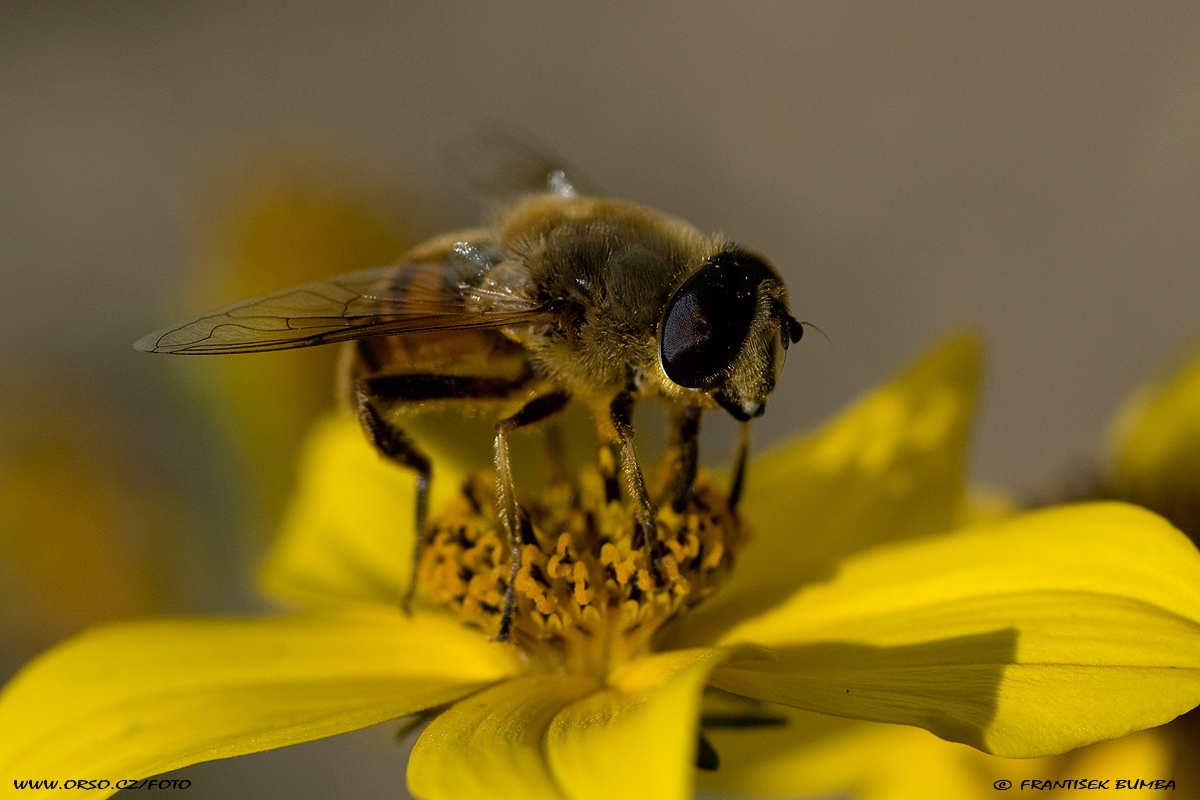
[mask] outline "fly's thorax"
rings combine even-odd
[[[504,284],[518,284],[551,313],[552,321],[515,333],[544,372],[572,390],[596,391],[610,387],[624,388],[632,375],[651,373],[657,358],[657,334],[664,307],[672,292],[697,265],[722,244],[676,218],[630,203],[606,199],[539,196],[522,202],[497,224],[495,235],[508,261],[495,269]]]
[[[567,231],[572,239],[602,238],[612,232],[620,233],[622,239],[608,244],[619,247],[632,240],[663,241],[687,248],[706,247],[708,239],[689,223],[671,215],[632,202],[610,198],[583,196],[566,197],[555,194],[541,194],[526,197],[497,215],[492,221],[489,236],[510,253],[529,252],[537,247],[537,242],[554,232]]]
[[[728,508],[727,497],[702,470],[690,500],[678,511],[664,495],[675,463],[670,456],[651,479],[661,497],[656,521],[665,575],[655,579],[632,502],[606,499],[604,483],[597,471],[585,468],[570,481],[546,487],[537,497],[523,497],[521,564],[516,581],[516,600],[511,641],[524,650],[533,662],[549,670],[583,672],[604,680],[614,666],[652,648],[663,626],[712,594],[730,572],[736,553],[750,537],[746,528]],[[450,607],[471,624],[494,636],[499,630],[510,568],[510,554],[495,509],[495,484],[491,474],[479,474],[432,522],[419,568],[419,581],[433,602]]]
[[[540,302],[561,313],[566,321],[608,322],[615,334],[634,331],[654,331],[666,300],[683,278],[715,248],[714,242],[685,222],[635,204],[608,199],[536,197],[516,209],[496,231],[497,241],[509,260],[520,265]]]

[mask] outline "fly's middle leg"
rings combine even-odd
[[[628,494],[638,506],[635,515],[647,549],[652,573],[657,583],[663,585],[666,579],[656,528],[656,509],[647,489],[634,447],[632,419],[634,400],[632,391],[628,389],[617,394],[609,404],[609,422],[617,440],[609,445],[615,445],[621,471],[624,477]]]
[[[510,638],[512,622],[515,606],[515,585],[521,562],[522,535],[520,513],[516,499],[507,437],[513,431],[547,418],[557,413],[566,405],[570,398],[566,392],[556,391],[533,398],[514,414],[500,421],[496,426],[495,445],[495,460],[497,475],[497,496],[498,508],[511,552],[510,575],[504,598],[504,606],[497,641],[504,642]]]

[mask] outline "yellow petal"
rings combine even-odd
[[[1150,512],[1123,504],[1105,503],[1064,507],[1022,515],[999,525],[930,540],[890,546],[852,559],[827,583],[810,586],[781,608],[729,631],[721,641],[770,646],[775,658],[729,664],[714,671],[711,685],[744,695],[825,713],[916,725],[998,755],[1026,757],[1055,753],[1163,723],[1200,703],[1200,554],[1183,535]]]
[[[614,675],[608,687],[589,695],[562,710],[551,723],[546,742],[549,761],[556,780],[571,800],[610,800],[615,797],[642,797],[668,800],[692,797],[700,700],[705,682],[713,667],[730,653],[712,649],[664,652],[635,659]]]
[[[685,621],[688,632],[680,642],[704,644],[709,633],[780,603],[804,584],[828,576],[841,559],[874,544],[938,532],[950,527],[963,501],[963,462],[976,391],[979,355],[976,339],[963,335],[950,340],[883,388],[877,389],[823,429],[751,463],[741,508],[754,526],[755,540],[739,557],[730,583]]]
[[[851,793],[861,800],[925,800],[930,797],[969,800],[986,792],[991,796],[996,790],[960,760],[960,750],[987,757],[968,747],[943,741],[922,730],[911,727],[862,722],[772,706],[772,711],[787,720],[783,726],[753,729],[713,729],[705,732],[720,756],[720,769],[699,775],[700,786],[759,796],[839,796]]]
[[[616,797],[686,798],[691,796],[701,692],[712,667],[730,654],[716,649],[660,653],[638,658],[619,669],[604,686],[583,675],[533,675],[496,686],[460,702],[432,722],[415,745],[409,764],[409,790],[427,800],[505,797],[541,799],[606,800]]]
[[[301,459],[299,485],[291,501],[279,540],[260,568],[260,583],[269,594],[309,605],[351,600],[397,605],[407,583],[413,546],[415,475],[385,462],[370,446],[357,422],[343,415],[330,415],[314,428]]]
[[[547,800],[566,797],[550,771],[545,752],[545,736],[554,716],[569,704],[597,688],[596,682],[582,675],[533,675],[497,685],[458,703],[432,721],[415,744],[409,761],[408,778],[410,792],[424,800],[465,800],[496,797]]]
[[[123,779],[152,775],[189,764],[268,749],[329,736],[446,703],[517,672],[520,668],[510,649],[489,643],[480,635],[437,617],[407,617],[391,609],[360,610],[350,613],[252,620],[162,620],[113,626],[86,633],[34,660],[0,695],[0,775]]]
[[[853,721],[771,706],[771,711],[787,718],[786,726],[756,729],[714,729],[707,733],[721,757],[720,770],[700,775],[700,786],[758,796],[840,796],[850,793],[861,800],[925,800],[929,798],[954,798],[958,800],[994,800],[998,795],[997,782],[1009,780],[1014,796],[1025,797],[1036,790],[1021,781],[1059,781],[1083,778],[1109,781],[1109,790],[1115,790],[1116,780],[1132,778],[1169,778],[1175,776],[1168,762],[1170,727],[1151,730],[1084,748],[1062,756],[1031,759],[1008,759],[991,756],[960,744],[945,742],[918,728]],[[1077,794],[1063,785],[1053,791],[1055,797],[1083,797],[1097,794],[1095,790],[1080,789]],[[1150,791],[1122,791],[1120,796],[1151,796]]]
[[[301,461],[299,485],[292,500],[278,541],[261,568],[260,583],[269,594],[310,606],[351,601],[396,605],[404,595],[412,569],[416,474],[384,459],[369,443],[357,421],[343,414],[330,415],[314,428]],[[434,505],[460,487],[464,474],[461,462],[446,452],[425,445],[426,452],[436,457],[432,486]]]

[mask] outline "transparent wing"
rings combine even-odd
[[[581,195],[602,196],[605,192],[572,167],[568,167],[546,147],[523,131],[496,123],[483,126],[466,126],[442,130],[440,150],[444,167],[451,173],[463,180],[476,191],[492,199],[507,200],[523,194],[551,192],[565,196]]]
[[[472,328],[496,328],[547,319],[547,311],[529,299],[510,293],[486,292],[460,279],[442,263],[414,263],[356,272],[267,295],[240,301],[146,336],[135,344],[135,348],[146,352],[174,354],[223,354],[293,349],[380,335]]]

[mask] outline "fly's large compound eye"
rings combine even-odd
[[[737,250],[726,250],[711,258],[683,283],[667,304],[660,331],[660,360],[667,377],[678,385],[688,388],[710,388],[737,357],[748,335],[757,310],[759,284],[771,275],[770,269],[758,258]]]

